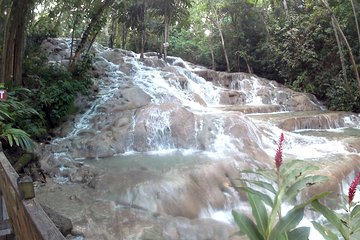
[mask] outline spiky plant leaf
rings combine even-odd
[[[248,236],[250,240],[263,240],[264,238],[260,233],[255,223],[248,217],[245,214],[236,212],[237,211],[232,211],[233,216],[236,224],[237,224],[240,229],[240,231]]]
[[[254,174],[256,176],[260,176],[270,181],[275,182],[276,182],[276,176],[275,172],[271,169],[272,170],[266,169],[258,169],[254,170],[243,170],[239,173],[243,175],[246,174]],[[243,179],[245,178],[243,177],[242,177]]]
[[[270,192],[274,194],[276,194],[276,191],[273,185],[273,184],[268,183],[268,182],[256,180],[250,180],[244,179],[243,181],[250,183],[269,191]]]
[[[248,193],[247,196],[252,209],[252,215],[255,219],[257,226],[258,229],[263,236],[264,236],[268,225],[268,214],[267,212],[264,204],[257,196],[250,193]]]
[[[270,240],[278,240],[282,235],[296,227],[303,218],[304,214],[304,207],[295,207],[286,214],[286,216],[282,217],[277,223],[272,230],[270,236]]]
[[[315,184],[326,182],[328,179],[328,177],[319,175],[315,175],[311,176],[307,176],[300,179],[296,181],[291,185],[289,185],[286,191],[284,200],[290,200],[294,198],[299,192],[306,188],[311,186]]]
[[[312,221],[312,223],[316,230],[323,236],[325,240],[338,240],[338,236],[329,229],[325,227],[319,223],[314,221]]]
[[[316,200],[311,203],[313,208],[320,213],[333,225],[334,225],[343,237],[345,240],[349,240],[349,238],[346,229],[345,230],[346,226],[343,223],[347,221],[341,219],[336,213],[329,209],[318,201],[319,200]]]
[[[350,217],[351,215],[351,218],[354,218],[359,217],[360,211],[360,204],[358,205],[357,205],[352,209],[351,213]]]
[[[300,228],[296,228],[287,233],[287,236],[289,240],[307,240],[309,239],[310,231],[310,227],[298,227]]]
[[[34,143],[27,133],[20,129],[14,128],[13,129],[11,124],[6,124],[8,125],[4,125],[2,129],[0,129],[1,134],[0,135],[4,140],[8,142],[11,147],[14,143],[20,147],[26,150],[32,150],[35,145]]]
[[[239,186],[241,187],[235,187],[239,190],[246,191],[244,192],[250,193],[257,196],[258,197],[266,204],[271,207],[273,206],[273,202],[271,198],[267,195],[259,191],[253,189],[249,187],[243,186]]]

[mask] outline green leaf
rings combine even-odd
[[[352,209],[351,214],[351,218],[354,218],[358,216],[360,212],[360,205],[357,205]]]
[[[266,209],[264,204],[263,203],[257,196],[250,193],[248,193],[247,196],[252,209],[252,214],[256,221],[256,222],[258,229],[263,236],[264,236],[268,225],[268,217]]]
[[[269,232],[270,233],[272,228],[275,223],[275,221],[277,218],[278,213],[281,207],[282,199],[284,194],[285,188],[286,187],[282,187],[277,193],[275,197],[274,202],[269,218],[269,222],[268,227],[266,231],[268,237]]]
[[[338,240],[338,236],[330,230],[317,222],[313,221],[312,222],[312,223],[316,230],[323,236],[325,240]]]
[[[5,135],[10,146],[11,148],[13,145],[13,140],[12,135]]]
[[[253,174],[255,175],[264,177],[266,179],[271,180],[275,182],[276,180],[276,175],[274,170],[272,168],[271,170],[267,169],[258,169],[254,170],[244,170],[239,173],[244,174]]]
[[[257,196],[262,200],[263,200],[264,203],[271,207],[273,206],[273,202],[271,198],[267,195],[259,191],[254,190],[249,187],[241,186],[243,187],[236,187],[237,189],[245,191],[245,192],[253,194]]]
[[[302,190],[315,184],[324,182],[328,180],[328,177],[319,175],[316,175],[312,176],[307,176],[293,183],[287,190],[285,194],[286,200],[290,200],[294,197]]]
[[[26,132],[20,129],[12,128],[10,123],[9,125],[4,126],[2,130],[3,133],[0,136],[7,140],[8,141],[10,146],[12,146],[14,143],[19,146],[27,150],[31,150],[34,146],[34,142],[32,140]]]
[[[16,145],[19,146],[20,146],[19,142],[18,135],[15,134],[17,133],[13,134],[15,133],[10,133],[10,136],[11,134],[14,140]]]
[[[293,161],[285,162],[282,166],[280,172],[281,176],[286,176],[295,169],[298,169],[299,167],[299,165],[303,165],[304,163],[304,161],[302,160],[291,160]]]
[[[348,237],[347,231],[345,231],[343,222],[342,221],[333,211],[329,209],[318,201],[319,200],[316,200],[311,203],[313,208],[320,213],[332,224],[333,224],[344,238],[345,240],[349,240],[349,235]]]
[[[309,239],[310,231],[310,227],[300,227],[292,230],[287,234],[289,240],[307,240]]]
[[[236,212],[237,211],[232,211],[233,216],[236,224],[237,224],[240,229],[240,231],[244,233],[248,236],[250,240],[263,240],[264,238],[260,233],[257,228],[257,227],[253,221],[248,217],[245,214]]]
[[[354,218],[352,218],[351,221],[351,228],[352,232],[359,232],[360,230],[360,218],[358,217]]]
[[[296,168],[293,169],[285,175],[285,173],[283,176],[285,184],[290,185],[297,181],[302,179],[308,176],[308,171],[312,172],[319,169],[318,167],[310,164],[311,163],[306,163],[306,165],[297,165]]]
[[[304,207],[295,207],[288,212],[287,215],[281,218],[272,230],[270,234],[270,240],[278,240],[280,236],[284,234],[292,229],[296,227],[303,218],[304,214]]]
[[[313,196],[306,201],[296,206],[299,207],[304,207],[309,204],[316,200],[320,199],[330,194],[330,192],[320,192],[322,193]]]
[[[276,190],[274,189],[273,185],[267,182],[261,181],[256,181],[248,180],[244,180],[246,181],[253,184],[263,188],[273,193],[274,194],[276,194]]]

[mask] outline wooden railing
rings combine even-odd
[[[26,200],[22,199],[17,183],[18,175],[9,162],[1,150],[0,151],[0,193],[2,193],[2,199],[0,203],[0,216],[4,226],[8,224],[11,225],[12,230],[17,239],[22,240],[65,240],[65,237],[60,232],[44,211],[40,205],[36,198]],[[7,213],[4,209],[3,204],[5,202]],[[6,216],[8,213],[9,220],[6,220]],[[0,236],[0,239],[7,239]]]
[[[7,213],[3,197],[1,191],[0,192],[0,240],[9,240],[14,238],[14,236],[12,232],[11,226],[8,214]]]

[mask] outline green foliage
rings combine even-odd
[[[39,86],[31,92],[36,105],[41,111],[50,127],[56,126],[60,121],[62,119],[73,112],[69,111],[73,108],[73,104],[76,96],[81,93],[86,95],[91,84],[90,78],[84,78],[83,71],[86,69],[87,63],[80,63],[75,69],[73,74],[72,74],[61,66],[53,65],[48,65],[44,66],[33,81],[38,81]]]
[[[78,94],[87,95],[92,84],[90,71],[92,64],[92,55],[84,55],[81,60],[71,69],[71,71],[62,66],[54,64],[46,64],[46,58],[37,52],[40,52],[38,43],[33,46],[29,46],[24,64],[24,72],[27,87],[31,90],[23,98],[33,105],[35,109],[39,112],[44,121],[31,121],[35,119],[24,119],[21,123],[22,126],[28,126],[28,132],[35,137],[41,138],[47,128],[52,128],[56,126],[69,115],[74,113],[74,101]]]
[[[360,109],[360,104],[358,100],[360,96],[360,92],[351,93],[356,95],[355,96],[351,96],[346,88],[343,81],[337,80],[339,79],[334,79],[332,85],[328,86],[327,93],[326,91],[327,102],[327,106],[328,104],[330,110],[351,111],[356,111],[356,109]],[[354,89],[356,89],[356,85],[354,81],[349,88]]]
[[[26,128],[24,128],[19,124],[22,119],[34,117],[38,117],[38,113],[32,108],[27,105],[23,102],[19,101],[15,96],[16,91],[10,92],[8,97],[6,101],[0,103],[0,139],[10,147],[12,147],[15,145],[20,147],[26,150],[30,150],[34,148],[34,143],[29,134],[25,132]],[[23,91],[26,89],[21,89],[19,91]]]
[[[314,221],[312,223],[319,233],[321,233],[325,240],[331,240],[338,239],[338,236],[341,236],[344,240],[359,239],[360,235],[360,202],[353,201],[360,179],[360,173],[358,173],[356,177],[351,184],[348,191],[349,195],[348,196],[344,195],[343,198],[338,201],[336,208],[346,210],[338,213],[334,211],[318,201],[313,201],[311,204],[314,210],[322,214],[325,218],[329,224],[325,225],[321,225]]]
[[[10,147],[14,147],[14,144],[26,150],[32,150],[34,146],[34,142],[30,139],[30,135],[28,134],[24,131],[20,129],[14,128],[13,129],[12,124],[5,124],[7,125],[0,124],[0,138],[6,140]]]
[[[294,160],[285,163],[281,166],[281,170],[277,174],[275,169],[266,169],[246,170],[241,172],[241,181],[243,184],[236,186],[239,190],[246,191],[251,208],[254,221],[244,214],[233,211],[235,221],[239,227],[241,233],[245,234],[252,240],[267,239],[265,240],[298,239],[308,239],[310,229],[306,227],[297,227],[304,215],[304,210],[307,205],[326,195],[327,193],[316,195],[304,202],[297,204],[287,212],[285,216],[281,215],[282,204],[292,202],[299,193],[312,185],[322,183],[327,181],[327,177],[314,174],[318,167],[307,162],[298,160]],[[266,204],[271,210],[267,212]]]

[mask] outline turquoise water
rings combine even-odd
[[[333,129],[327,130],[308,130],[298,131],[297,133],[301,134],[302,135],[320,137],[325,137],[330,140],[338,140],[346,138],[360,138],[360,129],[358,128],[340,128],[342,129],[337,129],[331,130]]]
[[[214,160],[207,154],[199,151],[190,151],[186,152],[178,150],[173,151],[159,152],[142,153],[136,152],[114,156],[109,158],[105,158],[96,160],[84,160],[84,163],[88,164],[100,169],[110,172],[124,172],[134,170],[149,170],[155,172],[164,172],[168,171],[172,169],[178,169],[184,167],[191,167],[199,164],[203,164]]]

